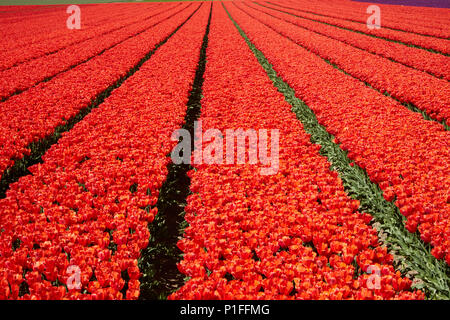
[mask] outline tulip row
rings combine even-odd
[[[30,153],[28,146],[32,143],[52,135],[57,127],[62,126],[91,104],[104,92],[110,88],[136,66],[154,47],[168,36],[199,7],[192,4],[190,7],[160,22],[144,32],[123,42],[98,56],[64,73],[58,75],[48,82],[43,82],[19,95],[13,96],[5,102],[0,104],[0,146],[0,175],[17,160]]]
[[[391,42],[343,29],[331,26],[295,16],[282,10],[272,10],[265,6],[252,5],[252,7],[273,16],[311,31],[348,44],[358,48],[384,57],[417,69],[427,72],[440,78],[444,78],[450,81],[450,57],[433,53],[413,47],[409,47],[396,43]]]
[[[450,133],[434,122],[423,120],[420,115],[402,107],[391,99],[369,88],[359,81],[335,69],[316,55],[304,49],[260,23],[232,5],[226,5],[231,14],[257,48],[262,51],[279,75],[294,89],[298,96],[313,110],[321,124],[336,137],[336,142],[341,144],[341,148],[349,152],[347,156],[365,170],[373,182],[378,183],[388,201],[394,200],[403,215],[407,217],[406,228],[412,232],[419,230],[422,240],[430,243],[434,247],[431,252],[438,259],[445,258],[450,265],[450,220],[448,214],[450,210],[450,201],[448,190],[450,175],[448,164],[450,160],[450,150],[447,145]]]
[[[389,6],[388,7],[378,3],[376,5],[380,7],[381,17],[381,27],[386,28],[441,38],[450,38],[450,34],[447,27],[448,19],[446,15],[446,9],[405,7]],[[367,8],[370,4],[351,1],[345,1],[340,3],[335,1],[326,4],[320,1],[314,3],[303,1],[287,1],[289,6],[309,12],[325,16],[329,16],[341,19],[365,24],[370,14],[366,13]]]
[[[298,98],[296,92],[277,73],[262,52],[257,49],[233,18],[229,16],[232,21],[279,92],[283,93],[286,101],[292,106],[292,110],[303,125],[304,130],[310,135],[313,143],[320,145],[320,154],[326,157],[331,164],[331,169],[338,172],[346,191],[352,198],[360,202],[360,208],[364,208],[373,218],[372,222],[377,230],[382,230],[381,235],[384,243],[398,255],[397,260],[402,262],[396,265],[402,273],[413,272],[416,280],[420,280],[423,288],[426,288],[427,297],[431,299],[444,299],[450,295],[449,267],[445,261],[438,261],[430,252],[429,246],[425,246],[418,233],[410,233],[404,226],[404,218],[394,203],[386,200],[380,187],[369,178],[366,171],[356,164],[348,157],[348,153],[341,148],[334,136],[330,134],[324,126],[319,123],[316,116],[312,110],[305,102]]]
[[[66,19],[70,16],[66,13],[67,5],[65,6],[54,6],[50,12],[48,6],[43,6],[31,8],[22,6],[21,10],[17,10],[18,7],[1,7],[6,9],[2,14],[0,21],[1,31],[4,41],[0,45],[1,48],[5,50],[21,47],[50,38],[55,35],[62,34],[63,31],[67,32]],[[82,18],[85,26],[98,26],[107,17],[102,11],[99,15],[98,10],[91,6],[87,6],[81,5],[80,7],[84,14]],[[111,8],[106,12],[115,15],[120,12]],[[95,16],[97,10],[97,17],[102,21],[98,21]]]
[[[296,43],[334,64],[352,76],[371,85],[382,93],[386,92],[403,103],[411,103],[428,114],[432,118],[450,125],[450,111],[448,107],[450,103],[450,83],[446,80],[437,78],[423,72],[413,69],[379,56],[375,55],[320,34],[298,27],[279,18],[236,4],[242,10],[255,19]]]
[[[49,39],[50,34],[57,35],[66,27],[65,24],[61,25],[57,22],[62,21],[64,23],[69,15],[66,11],[68,5],[62,6],[35,6],[34,8],[30,6],[20,8],[14,6],[4,7],[0,21],[0,26],[8,26],[12,27],[1,31],[5,37],[15,37],[21,35],[18,39],[18,43],[10,43],[14,47],[24,45],[25,38],[35,41],[41,37],[44,39]],[[102,7],[98,7],[98,5],[79,5],[83,15],[84,26],[91,27],[99,26],[107,21],[107,16],[113,19],[124,17],[126,14],[123,9],[116,5],[106,5]],[[134,12],[140,7],[136,4],[129,6],[130,12]],[[51,33],[46,35],[40,34],[36,34],[36,29],[29,28],[36,28],[45,32]],[[146,10],[156,5],[145,5]],[[49,24],[45,24],[46,20]],[[3,42],[1,45],[5,45]]]
[[[309,13],[296,9],[291,6],[287,7],[283,6],[281,7],[277,5],[267,4],[268,6],[279,9],[283,7],[283,10],[297,15],[304,18],[326,23],[343,28],[386,39],[401,42],[407,44],[412,45],[446,54],[450,54],[450,49],[449,40],[442,39],[394,30],[386,28],[374,29],[368,29],[366,24],[349,21],[338,18],[334,18],[330,16],[325,16]]]
[[[137,299],[139,294],[141,272],[137,266],[141,250],[147,246],[149,237],[148,226],[157,212],[156,204],[160,187],[165,179],[170,158],[165,157],[175,145],[170,139],[171,133],[182,125],[186,109],[186,105],[197,65],[209,11],[204,4],[196,14],[183,25],[133,76],[128,79],[102,104],[88,115],[54,145],[43,157],[43,163],[30,168],[32,174],[21,178],[18,182],[12,185],[7,198],[0,200],[0,292],[0,299]]]
[[[39,16],[37,17],[47,16],[51,16],[55,12],[64,7],[59,5],[51,6],[35,6],[29,5],[31,6],[1,6],[0,11],[2,14],[0,18],[0,23],[17,22],[27,17],[32,17]]]
[[[449,36],[446,26],[448,22],[448,17],[444,8],[426,7],[408,6],[386,5],[382,3],[375,4],[379,6],[383,16],[383,20],[386,22],[385,27],[395,29],[406,30],[404,27],[407,21],[410,25],[406,26],[412,33],[420,33],[418,29],[414,29],[415,26],[428,28],[430,32],[444,32],[448,34],[435,34],[436,37],[448,38]],[[369,5],[364,2],[343,0],[340,5],[338,0],[333,2],[334,12],[329,5],[323,6],[319,10],[328,15],[336,15],[336,17],[346,20],[355,21],[362,23],[366,23],[369,14],[366,11]],[[288,0],[284,2],[296,5],[295,1]],[[402,27],[399,25],[398,27],[391,25],[401,23]],[[312,2],[306,5],[312,5]]]
[[[108,16],[109,9],[103,13],[97,9],[91,14],[94,15],[96,11],[99,16],[97,16],[94,25],[85,25],[84,11],[82,11],[82,29],[78,30],[69,30],[66,25],[66,20],[69,16],[64,9],[57,14],[56,21],[44,19],[41,23],[50,26],[52,29],[48,33],[40,32],[36,34],[36,30],[40,30],[40,25],[34,26],[34,34],[29,37],[25,37],[22,35],[6,35],[2,53],[0,56],[0,70],[8,69],[24,62],[54,53],[62,49],[79,44],[82,45],[83,41],[94,39],[102,35],[115,31],[142,20],[149,16],[149,12],[165,11],[160,8],[155,9],[150,7],[148,11],[140,9],[137,8],[131,12],[123,13],[119,16]],[[31,28],[28,22],[21,22],[21,25]],[[166,9],[170,8],[167,5]]]
[[[55,53],[25,62],[15,67],[0,72],[0,99],[4,99],[15,93],[21,92],[35,85],[40,82],[86,61],[137,35],[152,27],[156,24],[171,17],[177,11],[183,10],[187,6],[181,6],[181,8],[173,9],[164,7],[158,11],[152,13],[140,16],[138,21],[129,25],[124,26],[122,21],[120,25],[116,23],[119,29],[102,35],[98,35],[88,40],[67,47]]]
[[[311,144],[310,139],[284,99],[271,82],[221,6],[214,7],[207,51],[207,63],[204,77],[201,121],[203,129],[215,128],[224,132],[226,128],[276,129],[280,131],[280,161],[278,174],[269,176],[259,175],[258,165],[194,165],[195,169],[190,171],[192,195],[188,197],[185,218],[189,225],[185,230],[185,236],[177,245],[185,253],[178,269],[191,278],[169,299],[378,299],[382,298],[419,299],[424,297],[421,291],[410,291],[411,281],[393,270],[391,255],[379,243],[376,230],[370,227],[371,215],[358,212],[359,202],[348,198],[336,173],[329,170],[330,164],[318,152],[318,146]],[[375,288],[371,284],[370,268],[380,270],[379,285]]]

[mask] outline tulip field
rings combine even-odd
[[[244,1],[143,2],[77,5],[81,28],[69,28],[67,5],[0,6],[0,220],[0,300],[138,300],[157,299],[180,300],[362,300],[395,299],[399,300],[450,299],[450,9],[379,4],[381,26],[369,29],[367,8],[371,3],[346,0],[300,0]],[[248,155],[239,163],[240,146],[229,148],[221,133],[240,129],[267,134],[269,149],[252,146],[252,136],[248,136]],[[178,163],[173,160],[173,149],[180,143],[191,142],[183,154],[194,161]],[[260,161],[263,150],[271,154],[270,163]],[[190,137],[179,139],[173,132],[183,132]],[[267,165],[276,171],[264,174]]]

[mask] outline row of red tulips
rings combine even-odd
[[[394,30],[388,28],[372,29],[374,30],[368,29],[366,23],[362,23],[350,21],[340,18],[334,18],[331,16],[326,16],[309,13],[296,9],[291,5],[286,8],[285,6],[281,7],[279,6],[268,4],[268,6],[279,9],[283,8],[284,11],[288,11],[302,17],[326,23],[371,35],[391,40],[422,47],[428,49],[432,49],[443,53],[450,54],[449,40],[431,37],[417,34]],[[383,11],[383,17],[385,11]]]
[[[358,212],[359,202],[348,198],[336,173],[329,170],[330,164],[318,152],[318,146],[312,144],[282,94],[278,92],[234,26],[221,5],[214,6],[208,45],[201,118],[203,130],[215,128],[223,132],[226,128],[261,129],[280,129],[280,166],[277,174],[269,176],[260,175],[258,168],[251,165],[195,165],[195,170],[190,171],[192,195],[188,197],[185,219],[190,224],[178,246],[185,254],[178,269],[192,279],[168,298],[173,299],[374,299],[386,298],[419,299],[424,297],[422,292],[409,290],[412,281],[400,276],[392,267],[392,258],[379,243],[376,230],[370,227],[371,215]],[[372,286],[372,275],[364,273],[372,268],[379,270],[378,286]]]
[[[35,6],[33,7],[29,6],[20,8],[13,6],[2,6],[3,11],[0,19],[1,33],[5,40],[0,45],[1,49],[13,49],[32,44],[40,40],[48,40],[57,35],[62,35],[63,31],[67,32],[67,27],[65,23],[68,16],[66,12],[67,5],[63,6]],[[95,13],[97,10],[90,6],[79,5],[85,13],[83,17],[86,26],[98,26],[98,23],[103,23],[106,16],[101,13],[98,17],[102,20],[100,21],[95,20]],[[117,15],[120,12],[113,10],[109,10],[111,14]],[[38,30],[41,32],[36,32]]]
[[[411,6],[399,6],[385,5],[381,3],[372,3],[380,7],[381,19],[381,27],[425,35],[443,38],[450,38],[450,33],[447,27],[448,19],[446,12],[447,9],[417,7]],[[347,0],[320,1],[312,3],[304,0],[298,1],[280,1],[280,3],[288,3],[289,6],[305,11],[313,12],[322,15],[365,24],[369,15],[366,11],[370,3]]]
[[[420,109],[426,111],[429,116],[440,121],[447,121],[450,117],[450,83],[446,80],[437,78],[423,72],[409,68],[401,64],[393,62],[388,59],[375,55],[322,35],[300,28],[285,21],[241,5],[236,5],[255,19],[270,27],[293,41],[334,64],[356,78],[366,82],[382,92],[387,92],[401,101],[411,103]]]
[[[335,136],[336,142],[341,144],[341,148],[349,152],[348,156],[367,172],[370,178],[381,187],[389,201],[396,199],[395,203],[407,218],[406,228],[412,232],[420,231],[421,238],[433,246],[432,253],[438,259],[445,258],[450,265],[450,220],[448,214],[450,210],[450,201],[448,190],[450,183],[450,174],[448,164],[450,160],[450,150],[447,145],[450,135],[442,126],[432,121],[426,121],[417,113],[412,112],[391,99],[369,88],[359,81],[335,69],[316,55],[306,50],[250,17],[233,5],[226,5],[230,12],[256,47],[261,50],[277,72],[295,91],[298,97],[304,101],[315,113],[319,121],[329,132]]]
[[[65,6],[60,5],[50,6],[35,6],[29,5],[31,6],[2,6],[0,9],[2,15],[0,19],[0,23],[6,23],[10,22],[14,23],[19,21],[27,17],[37,17],[50,16]]]
[[[45,154],[43,163],[30,168],[32,174],[21,178],[17,183],[11,185],[7,198],[0,200],[0,299],[25,299],[137,299],[139,294],[141,272],[137,266],[141,250],[147,246],[149,237],[148,224],[157,212],[155,206],[161,186],[166,177],[169,158],[165,157],[176,144],[170,138],[172,132],[181,126],[186,110],[186,105],[194,77],[209,11],[205,4],[194,16],[131,77],[102,104],[79,123]]]
[[[267,7],[246,3],[245,4],[258,10],[264,12],[301,27],[333,39],[338,40],[358,48],[384,57],[401,63],[416,69],[430,73],[438,77],[450,80],[450,57],[415,48],[369,36],[306,19],[300,18],[283,12],[283,8],[280,8],[282,11],[268,9]]]
[[[101,33],[85,41],[73,44],[52,54],[46,55],[39,58],[28,61],[4,71],[0,72],[0,99],[7,97],[15,92],[24,90],[33,86],[37,83],[45,79],[55,75],[94,57],[106,50],[108,50],[122,42],[141,33],[164,20],[168,19],[177,12],[185,9],[186,5],[171,10],[173,6],[162,7],[155,11],[151,10],[145,11],[136,17],[121,20],[119,23],[115,22],[116,30],[102,34]]]
[[[4,49],[0,52],[0,70],[4,70],[28,60],[51,54],[67,47],[96,37],[107,33],[137,21],[146,16],[145,12],[159,10],[158,6],[152,5],[151,6],[145,5],[147,10],[130,7],[131,12],[126,12],[116,6],[112,6],[102,10],[88,6],[81,6],[81,29],[77,30],[71,30],[67,28],[66,21],[70,16],[66,12],[67,7],[61,8],[56,12],[54,17],[43,17],[39,19],[34,19],[31,17],[24,21],[23,20],[14,24],[8,23],[4,26],[3,37],[4,40],[0,46]],[[8,30],[15,31],[16,26],[21,32],[12,32]]]
[[[99,94],[117,81],[131,69],[150,51],[160,42],[172,33],[198,6],[193,5],[170,18],[163,21],[142,33],[121,43],[110,50],[70,70],[55,77],[50,82],[43,82],[19,95],[13,96],[5,102],[0,104],[0,175],[17,159],[21,159],[26,154],[30,152],[27,146],[31,143],[44,138],[52,134],[57,126],[65,124],[67,120],[76,115],[84,108],[88,106]]]

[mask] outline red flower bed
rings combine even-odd
[[[327,23],[341,27],[361,32],[367,34],[388,39],[418,46],[429,49],[436,50],[443,53],[450,54],[450,49],[449,40],[438,38],[412,33],[395,30],[384,27],[383,23],[385,14],[389,10],[383,10],[381,14],[381,19],[382,27],[379,29],[375,29],[371,30],[367,28],[366,21],[362,22],[356,22],[350,21],[340,18],[335,18],[331,16],[317,15],[325,13],[317,10],[315,11],[319,14],[314,14],[303,11],[288,9],[296,6],[291,4],[287,4],[287,8],[283,6],[283,11],[288,11],[300,16],[310,19]],[[370,4],[365,3],[366,7],[359,12],[367,19],[370,16],[364,12],[369,5]],[[281,7],[268,4],[270,6],[278,9]],[[338,11],[334,8],[333,12],[334,16]],[[431,22],[432,18],[426,20]],[[417,16],[414,20],[412,21],[417,21]]]
[[[138,21],[148,15],[148,12],[155,12],[160,10],[159,6],[142,4],[132,4],[127,6],[127,10],[117,5],[106,5],[99,8],[94,5],[80,5],[81,17],[81,29],[77,30],[71,30],[67,28],[66,22],[70,15],[66,11],[68,5],[60,7],[55,11],[50,14],[46,14],[41,17],[38,12],[17,21],[6,20],[2,29],[3,33],[3,40],[0,46],[0,70],[11,68],[13,66],[38,57],[51,54],[68,47],[79,43],[113,31],[119,28]]]
[[[0,175],[13,164],[14,160],[19,159],[30,152],[27,146],[54,133],[56,127],[64,124],[92,102],[99,94],[117,81],[141,60],[157,44],[163,40],[181,24],[198,6],[193,5],[169,19],[163,21],[152,28],[122,43],[81,65],[55,77],[51,81],[42,83],[19,95],[13,96],[5,102],[0,104]]]
[[[394,200],[403,215],[407,216],[406,228],[412,232],[419,230],[421,238],[433,246],[432,253],[438,259],[445,258],[450,265],[450,201],[448,191],[450,183],[450,151],[448,144],[450,133],[437,123],[424,120],[420,114],[412,112],[385,96],[369,88],[359,81],[336,70],[320,58],[251,18],[233,5],[226,5],[231,14],[258,49],[262,51],[277,72],[296,92],[298,97],[304,101],[315,112],[320,124],[324,125],[344,150],[349,152],[348,156],[366,171],[371,179],[381,187],[387,200]]]
[[[337,173],[329,170],[330,164],[318,152],[319,147],[310,143],[309,138],[281,94],[275,88],[221,6],[214,6],[207,55],[201,118],[203,131],[214,127],[223,132],[227,129],[280,129],[280,167],[276,175],[260,175],[258,165],[195,165],[195,170],[190,171],[192,195],[188,197],[185,219],[189,224],[185,231],[185,237],[177,244],[185,255],[178,269],[191,279],[169,299],[399,299],[420,299],[424,297],[422,292],[409,290],[412,281],[400,276],[392,267],[392,258],[379,243],[376,230],[370,227],[371,215],[358,212],[359,202],[350,199],[346,194]],[[370,284],[370,276],[366,272],[371,264],[380,271],[380,286],[374,289]]]
[[[102,104],[79,123],[44,155],[44,163],[31,167],[32,175],[25,176],[12,186],[6,199],[0,200],[0,299],[122,299],[127,277],[125,298],[134,300],[139,296],[140,274],[137,263],[141,250],[147,246],[149,237],[147,224],[152,221],[157,210],[155,206],[160,188],[167,174],[168,154],[175,144],[170,138],[173,131],[181,126],[186,110],[186,105],[196,68],[210,8],[205,5],[146,63]],[[66,285],[72,273],[77,267],[80,271],[81,287],[67,290]]]
[[[269,26],[281,34],[323,58],[335,64],[343,70],[356,78],[366,82],[382,92],[387,92],[401,101],[412,103],[420,109],[425,111],[434,119],[447,122],[450,117],[450,84],[447,80],[439,79],[425,73],[407,67],[384,58],[353,47],[339,41],[317,34],[260,12],[243,7],[244,11],[257,20]]]
[[[246,2],[245,4],[261,12],[265,12],[269,14],[306,29],[340,41],[375,54],[388,58],[419,70],[425,71],[439,77],[450,81],[450,57],[433,53],[420,49],[403,45],[398,43],[390,42],[378,38],[372,37],[340,28],[297,17],[278,11],[269,9],[261,6]],[[252,13],[262,17],[263,15],[258,12],[252,11]],[[239,6],[247,11],[250,11],[244,6]],[[285,11],[283,7],[278,9]]]
[[[143,32],[147,29],[171,16],[176,12],[182,10],[185,6],[182,8],[174,9],[167,7],[163,7],[156,11],[152,11],[141,14],[136,17],[121,20],[120,23],[114,22],[116,30],[107,33],[101,32],[93,36],[88,40],[69,46],[60,50],[55,53],[43,56],[20,64],[7,70],[0,72],[0,99],[7,97],[17,91],[27,89],[39,82],[47,78],[64,71],[71,67],[97,55],[126,40]],[[34,49],[31,48],[23,51],[28,53]],[[10,51],[8,55],[14,57],[14,53]]]
[[[281,1],[277,1],[280,5],[287,6],[301,10],[327,16],[334,17],[339,19],[357,22],[365,24],[369,15],[366,11],[371,4],[375,4],[380,8],[382,23],[382,27],[392,29],[442,38],[450,38],[450,33],[447,27],[448,19],[448,9],[438,8],[408,6],[388,5],[380,3],[371,3],[348,0],[335,0],[326,2],[318,0],[313,3],[304,0],[296,1],[285,0]]]
[[[301,10],[345,20],[357,22],[366,24],[369,15],[366,11],[368,6],[372,4],[379,6],[382,17],[382,27],[407,32],[415,33],[440,38],[449,38],[450,34],[447,27],[448,16],[447,9],[443,8],[421,7],[412,6],[388,5],[380,2],[376,3],[369,3],[361,1],[343,0],[334,0],[327,3],[319,1],[314,2],[282,0],[283,1],[277,1],[280,5],[287,6]]]

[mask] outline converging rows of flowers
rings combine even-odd
[[[404,64],[411,67],[430,73],[438,77],[450,80],[450,57],[434,53],[418,48],[406,46],[402,44],[391,42],[378,38],[333,26],[311,20],[300,18],[286,12],[295,14],[293,10],[286,10],[283,8],[279,8],[281,11],[270,9],[265,6],[260,6],[252,3],[244,2],[245,5],[279,18],[283,20],[334,39],[338,40],[361,49],[371,52]]]
[[[402,277],[392,266],[392,257],[379,243],[376,230],[370,227],[371,215],[358,212],[359,202],[348,197],[336,172],[328,170],[330,165],[318,152],[319,146],[310,144],[309,137],[283,97],[275,88],[222,7],[214,6],[208,45],[201,115],[202,129],[215,128],[272,129],[280,129],[279,170],[276,175],[260,175],[257,164],[217,165],[196,164],[190,173],[192,194],[188,197],[185,218],[189,225],[177,246],[185,253],[178,269],[190,278],[170,299],[417,299],[425,297],[421,291],[410,291],[411,280]],[[376,277],[370,273],[371,268],[380,271]]]
[[[32,175],[25,176],[11,186],[6,198],[0,201],[0,299],[137,299],[139,294],[141,272],[137,266],[141,250],[147,247],[149,238],[148,223],[152,221],[157,212],[156,205],[160,188],[167,175],[168,154],[175,144],[170,138],[173,131],[182,125],[186,111],[186,106],[196,69],[209,12],[208,6],[202,6],[198,12],[176,33],[131,77],[112,93],[107,99],[60,139],[43,157],[43,163],[30,168]],[[78,281],[73,271],[79,271]]]
[[[95,100],[99,94],[115,83],[129,72],[138,62],[160,42],[166,38],[184,21],[190,16],[198,6],[193,5],[168,19],[160,18],[160,23],[140,34],[127,40],[86,62],[68,71],[58,75],[48,82],[44,82],[18,95],[14,96],[0,104],[0,175],[17,160],[30,153],[28,147],[32,142],[36,142],[53,134],[56,127],[66,124],[68,120],[75,116]]]
[[[382,13],[382,27],[437,37],[444,38],[449,38],[450,34],[447,27],[448,16],[446,14],[446,9],[433,8],[429,7],[403,6],[386,5],[381,3],[376,3]],[[367,18],[366,9],[370,4],[348,0],[326,1],[320,1],[311,2],[302,0],[298,1],[294,0],[284,0],[276,2],[283,5],[323,15],[366,24]]]
[[[140,33],[160,22],[171,17],[174,13],[169,6],[154,10],[142,11],[134,17],[130,17],[116,21],[106,32],[103,28],[84,41],[75,43],[61,49],[54,53],[42,56],[22,63],[16,66],[0,72],[0,99],[8,97],[17,91],[21,91],[29,88],[41,81],[55,75],[94,57],[99,54]],[[29,49],[24,50],[21,51],[29,52]],[[53,41],[58,42],[58,38]]]
[[[448,145],[450,134],[439,123],[424,120],[420,114],[411,111],[385,96],[368,87],[361,82],[335,69],[318,56],[304,49],[260,23],[232,5],[226,5],[231,14],[258,49],[262,51],[277,72],[295,91],[298,97],[304,101],[315,113],[320,124],[324,125],[328,131],[335,136],[335,142],[340,143],[341,148],[348,151],[348,156],[367,172],[373,182],[378,183],[388,201],[394,200],[401,213],[407,217],[406,228],[412,232],[419,230],[421,239],[434,247],[431,252],[438,259],[445,258],[450,265],[450,196],[449,192],[450,180],[450,149]]]
[[[96,37],[124,26],[142,17],[144,12],[155,11],[159,5],[151,4],[144,4],[145,11],[141,5],[129,4],[126,11],[119,5],[105,5],[101,7],[94,5],[80,6],[81,14],[81,28],[77,30],[71,30],[67,28],[66,21],[69,16],[66,11],[67,6],[54,6],[52,12],[44,13],[42,8],[21,18],[20,13],[15,12],[9,20],[4,12],[0,21],[3,38],[0,47],[0,72],[16,65],[32,59],[51,54],[68,47]],[[133,19],[133,15],[137,16],[137,19]]]
[[[380,56],[375,55],[333,39],[313,32],[255,10],[239,5],[244,11],[257,20],[269,26],[281,34],[323,58],[335,64],[349,74],[367,83],[382,92],[386,92],[403,102],[412,103],[420,109],[426,111],[429,116],[440,121],[446,120],[449,125],[450,111],[450,82],[444,79],[439,79],[426,73],[413,69]],[[442,56],[447,59],[446,65],[447,71],[450,66],[450,58]],[[404,107],[399,105],[400,109]]]
[[[387,27],[387,21],[386,17],[390,11],[396,11],[395,15],[397,16],[396,21],[400,20],[399,16],[402,16],[403,7],[399,10],[391,9],[382,11],[381,16],[381,29],[368,29],[366,23],[368,16],[365,12],[368,4],[364,3],[365,7],[358,10],[359,22],[352,21],[348,19],[348,12],[340,12],[334,8],[335,2],[331,6],[312,9],[314,11],[303,10],[307,4],[303,0],[300,5],[297,1],[286,3],[283,2],[279,5],[269,5],[269,6],[291,12],[299,16],[357,31],[367,34],[395,41],[399,41],[408,44],[419,46],[423,48],[436,50],[446,54],[450,54],[449,40],[415,33],[416,27],[420,27],[416,23],[421,15],[418,11],[410,18],[404,18],[406,21],[398,31]],[[445,12],[438,14],[432,14],[427,18],[422,19],[428,23],[441,17],[445,20]],[[440,22],[440,24],[445,31],[448,22]],[[412,32],[401,31],[413,27]],[[361,17],[365,17],[364,21]],[[432,31],[436,31],[435,27]]]
[[[0,19],[0,25],[6,27],[2,29],[2,33],[5,37],[5,42],[0,43],[0,48],[5,49],[15,49],[26,46],[32,45],[38,42],[43,42],[69,35],[67,27],[64,23],[67,18],[67,5],[56,5],[54,6],[26,6],[16,7],[14,6],[2,7],[2,15]],[[122,10],[116,7],[110,6],[106,12],[98,12],[98,7],[89,5],[80,5],[80,9],[84,12],[83,18],[85,27],[97,27],[101,24],[105,23],[107,15],[110,14],[114,17],[119,16]],[[86,32],[85,28],[81,28],[78,33],[77,37]],[[99,20],[95,19],[96,14]]]

